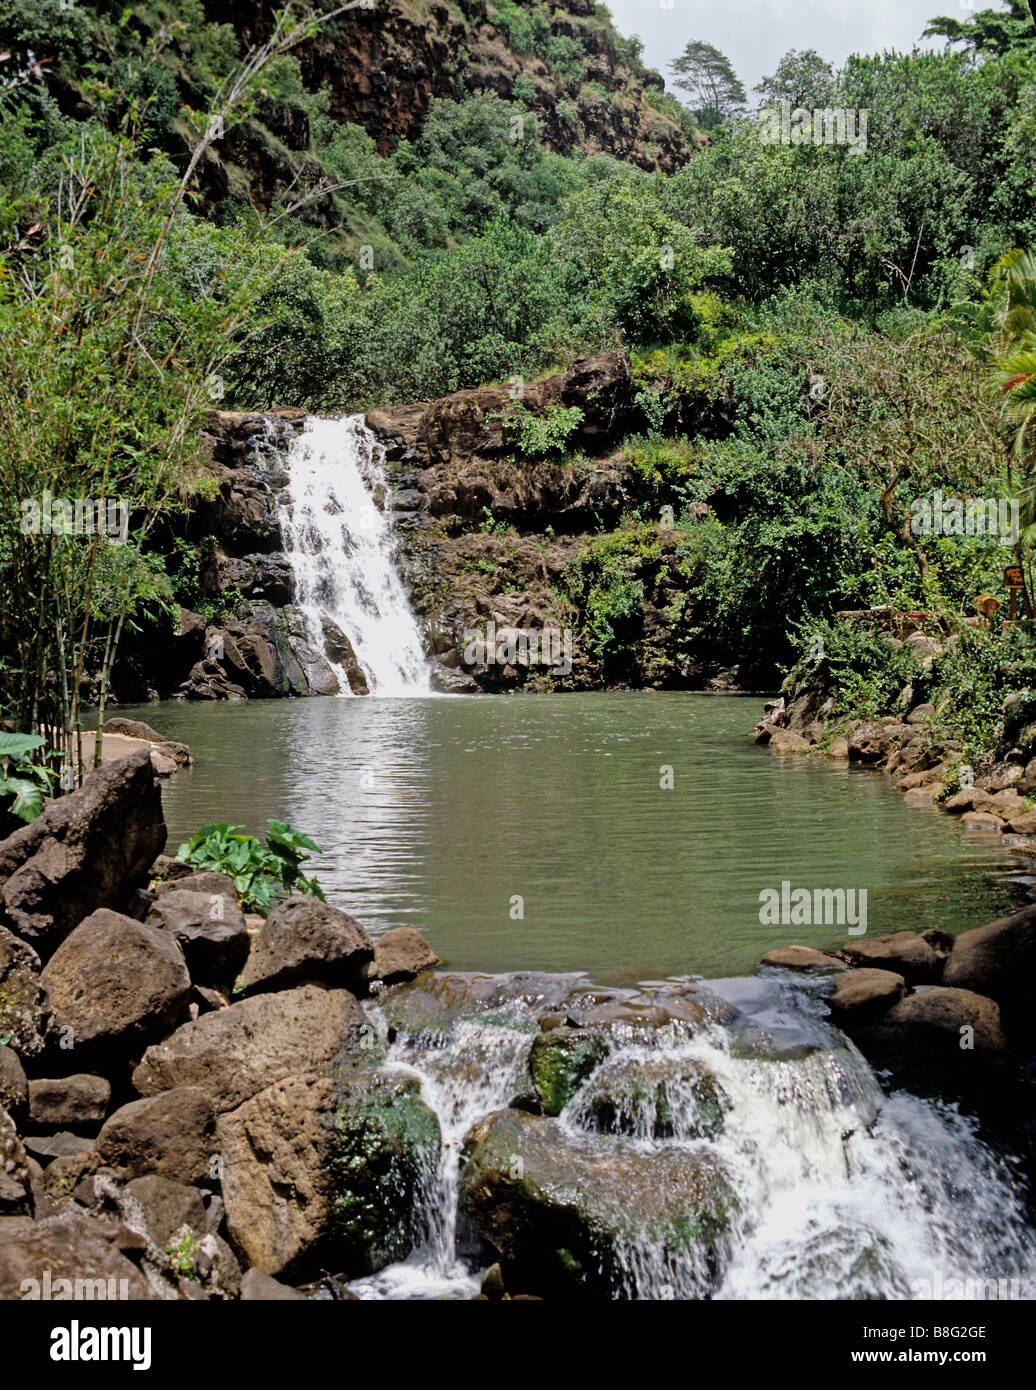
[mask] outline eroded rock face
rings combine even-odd
[[[81,788],[50,803],[35,822],[22,828],[0,844],[0,926],[5,926],[46,956],[84,919],[97,908],[125,905],[135,888],[146,885],[151,864],[165,845],[166,834],[159,787],[152,771],[149,748],[143,748],[90,774]]]
[[[99,909],[84,920],[58,949],[40,977],[51,1002],[54,1025],[78,1047],[109,1049],[117,1044],[128,1052],[175,1026],[185,1015],[191,984],[181,947],[170,934],[106,909]]]
[[[733,1192],[714,1154],[672,1147],[648,1153],[630,1147],[626,1141],[597,1138],[589,1145],[570,1138],[558,1121],[506,1109],[479,1122],[466,1138],[460,1196],[464,1211],[499,1254],[529,1278],[528,1286],[564,1297],[628,1297],[632,1288],[629,1260],[632,1244],[672,1254],[677,1297],[704,1296],[712,1285],[721,1260],[720,1248],[734,1205]]]
[[[310,984],[288,991],[249,998],[184,1025],[164,1041],[148,1048],[133,1075],[134,1086],[147,1097],[177,1086],[198,1087],[208,1096],[217,1114],[233,1109],[255,1094],[291,1074],[343,1065],[360,1053],[371,1032],[361,1008],[349,992]]]
[[[530,1050],[528,1065],[533,1087],[546,1115],[558,1116],[582,1083],[602,1061],[608,1052],[608,1044],[601,1032],[588,1029],[562,1027],[538,1034]]]
[[[577,1123],[605,1134],[622,1134],[644,1139],[710,1139],[722,1128],[725,1098],[719,1083],[703,1064],[692,1059],[628,1057],[621,1053],[600,1066],[584,1087],[575,1105]]]

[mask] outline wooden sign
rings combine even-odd
[[[1006,568],[1003,573],[1003,578],[1004,586],[1009,589],[1019,589],[1024,588],[1024,581],[1021,566],[1011,566]]]

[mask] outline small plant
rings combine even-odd
[[[502,419],[511,444],[515,444],[522,455],[529,457],[557,455],[564,453],[571,437],[583,422],[585,413],[578,407],[565,407],[557,403],[548,406],[542,415],[533,414],[522,402],[514,402]]]
[[[200,1244],[189,1226],[183,1226],[176,1234],[177,1239],[171,1240],[166,1247],[173,1270],[182,1277],[198,1278],[194,1268],[194,1259],[200,1248]]]
[[[0,732],[0,813],[5,812],[29,824],[41,814],[44,796],[48,793],[53,775],[51,770],[28,760],[25,755],[43,746],[46,740],[38,736]],[[3,804],[7,798],[13,798],[8,805]]]
[[[200,870],[226,873],[231,877],[243,907],[247,909],[266,911],[277,897],[300,892],[326,902],[318,881],[303,874],[300,867],[311,858],[306,849],[320,854],[320,848],[307,836],[279,820],[271,819],[265,841],[243,832],[242,827],[223,823],[209,824],[198,830],[189,842],[180,845],[176,858]]]

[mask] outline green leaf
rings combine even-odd
[[[20,757],[25,753],[45,744],[45,739],[34,735],[16,734],[0,732],[0,758]]]
[[[0,796],[10,795],[15,798],[9,809],[15,816],[27,823],[33,822],[41,813],[43,804],[43,792],[41,787],[35,783],[23,778],[0,778]]]

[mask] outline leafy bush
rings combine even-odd
[[[44,796],[49,792],[54,774],[50,769],[28,759],[25,755],[43,747],[46,741],[40,736],[9,733],[0,731],[0,832],[7,816],[29,824],[38,817],[42,810]]]
[[[505,433],[521,454],[530,457],[563,454],[573,434],[578,430],[584,419],[584,412],[578,407],[565,407],[558,403],[551,404],[540,414],[532,413],[521,401],[516,401],[508,409],[504,416]]]
[[[230,876],[244,908],[265,912],[276,898],[299,892],[325,901],[323,892],[316,878],[306,878],[300,867],[312,857],[304,850],[321,851],[312,839],[279,820],[271,819],[264,844],[255,836],[241,832],[243,828],[223,823],[206,825],[197,831],[190,841],[180,845],[176,858],[201,871],[223,872]]]

